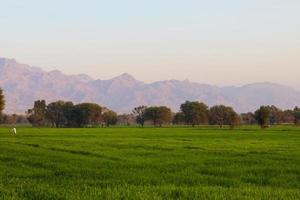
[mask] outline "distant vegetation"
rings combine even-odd
[[[286,124],[300,124],[300,108],[296,107],[292,110],[282,110],[274,106],[262,106],[253,113],[251,112],[238,114],[232,107],[221,105],[217,105],[210,107],[203,102],[193,101],[186,101],[180,105],[180,112],[174,113],[169,107],[163,106],[139,106],[134,108],[131,114],[127,114],[117,115],[117,113],[107,108],[94,103],[85,103],[75,104],[69,101],[58,101],[47,104],[45,100],[39,100],[34,102],[34,106],[26,112],[26,116],[16,114],[8,115],[2,113],[5,103],[3,92],[0,88],[0,123],[5,124],[20,124],[29,123],[36,127],[50,126],[58,128],[65,127],[106,127],[118,124],[127,126],[134,125],[139,125],[143,127],[145,124],[162,127],[164,125],[188,125],[192,126],[201,125],[216,125],[220,127],[228,126],[232,129],[242,124],[258,124],[262,128],[266,128],[271,125]]]
[[[0,115],[1,115],[3,110],[4,110],[5,103],[3,91],[0,87]]]
[[[228,126],[232,129],[242,124],[258,124],[262,128],[266,128],[271,125],[286,124],[299,124],[300,120],[300,110],[297,106],[292,110],[282,110],[274,106],[262,106],[253,113],[252,112],[239,114],[231,107],[222,105],[217,105],[210,108],[205,104],[197,101],[193,102],[187,101],[180,106],[180,111],[176,113],[172,112],[171,109],[165,106],[139,106],[133,109],[132,113],[119,115],[115,112],[99,105],[92,103],[75,104],[71,102],[67,102],[61,101],[53,102],[47,105],[44,100],[39,100],[34,103],[34,107],[27,112],[27,120],[34,126],[71,127],[88,127],[109,126],[118,124],[127,126],[134,125],[139,125],[142,127],[146,124],[161,127],[164,125],[189,125],[193,127],[197,125],[216,125],[220,127]]]

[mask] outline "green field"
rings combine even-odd
[[[93,128],[82,129],[18,128],[18,136],[12,136],[9,132],[9,128],[0,127],[0,199],[145,199],[300,199],[300,128],[285,126],[280,126],[261,131],[258,127],[245,127],[235,130],[220,129],[212,127],[190,128]]]

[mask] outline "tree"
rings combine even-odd
[[[5,124],[16,124],[17,122],[18,116],[15,114],[11,114],[13,115],[6,115],[6,120]]]
[[[255,110],[255,118],[258,123],[261,127],[262,128],[267,128],[269,124],[270,112],[269,107],[265,106],[261,106],[256,112]]]
[[[158,106],[159,115],[158,122],[159,126],[162,126],[163,124],[167,124],[171,123],[172,119],[172,113],[171,109],[165,106],[160,106],[159,108]]]
[[[294,109],[293,115],[294,113],[294,122],[296,125],[300,124],[300,108],[296,107]]]
[[[184,114],[185,120],[186,123],[192,125],[193,127],[196,125],[200,124],[207,123],[208,119],[208,107],[206,104],[198,102],[194,102],[186,101],[185,103],[181,104],[180,108],[182,113]]]
[[[175,114],[173,118],[173,122],[172,120],[173,124],[178,124],[176,125],[180,124],[184,124],[185,122],[185,117],[183,113],[181,112],[179,112],[175,113]]]
[[[89,125],[94,126],[101,123],[102,117],[102,108],[98,104],[90,103],[83,103],[76,105],[76,106],[79,110],[81,118],[81,121],[83,125]]]
[[[71,102],[58,101],[56,102],[51,103],[47,106],[46,113],[47,119],[50,121],[53,127],[76,127],[89,126],[94,126],[101,123],[102,117],[102,110],[101,106],[98,105],[93,103],[83,103],[76,105],[75,105]]]
[[[71,102],[65,102],[62,108],[63,110],[64,116],[66,121],[65,122],[65,126],[68,127],[82,127],[83,125],[82,115],[79,108]]]
[[[293,124],[295,121],[294,111],[289,109],[290,110],[287,110],[283,111],[283,119],[282,119],[284,123]]]
[[[48,105],[47,104],[46,111],[46,115],[47,119],[51,122],[52,126],[57,128],[65,126],[67,119],[66,121],[66,117],[64,114],[64,108],[65,102],[61,101],[56,101],[58,102],[53,102]]]
[[[5,106],[5,101],[3,91],[0,87],[0,116],[1,116]]]
[[[145,106],[141,106],[134,108],[134,110],[132,112],[136,119],[136,123],[141,125],[143,128],[145,121],[145,111],[147,107]]]
[[[271,125],[278,124],[282,123],[284,118],[284,114],[282,110],[273,105],[272,106],[268,106],[268,108],[270,112],[270,123]]]
[[[65,111],[65,106],[70,102],[59,101],[55,101],[57,102],[53,102],[47,105],[46,110],[46,116],[49,122],[51,122],[52,126],[53,127],[60,128],[58,127],[63,127],[67,126],[67,117]],[[72,105],[73,107],[73,102]]]
[[[234,108],[222,105],[217,105],[212,107],[211,106],[209,113],[209,120],[211,124],[217,124],[221,128],[225,125],[230,125],[231,128],[233,128],[240,124],[240,119],[238,115],[233,109]]]
[[[158,125],[161,126],[165,123],[170,123],[172,118],[172,114],[171,109],[165,106],[159,106],[161,107],[152,106],[154,107],[150,107],[145,110],[145,118],[146,120],[150,120],[152,121],[154,126]]]
[[[28,110],[27,113],[27,118],[30,123],[34,126],[45,126],[46,124],[46,104],[45,100],[39,100],[34,102],[34,106],[33,108]]]
[[[118,115],[118,122],[116,123],[120,124],[130,126],[130,125],[135,123],[136,122],[135,120],[135,116],[132,114],[121,114],[123,115]]]
[[[16,123],[19,124],[28,124],[28,121],[25,115],[17,115],[17,119]]]
[[[145,120],[149,120],[152,121],[153,125],[156,126],[158,121],[159,116],[159,112],[158,107],[149,107],[147,108],[146,109],[144,115],[145,116]]]
[[[209,118],[210,124],[215,124],[219,125],[220,128],[222,128],[224,124],[225,124],[228,117],[227,108],[226,106],[222,105],[218,105],[210,108],[209,113]]]
[[[244,124],[253,125],[251,124],[256,124],[255,116],[254,113],[250,112],[246,113],[242,113],[241,115],[242,123]]]
[[[107,127],[109,127],[111,125],[115,125],[117,122],[117,114],[114,112],[109,110],[109,111],[104,112],[103,115],[103,120]]]
[[[239,115],[230,107],[229,108],[229,113],[227,121],[228,120],[227,122],[231,129],[233,129],[238,126],[240,125],[241,121],[241,119]]]
[[[2,114],[4,115],[0,116],[0,123],[7,124],[28,124],[28,121],[26,117],[22,115],[14,114],[9,115],[7,114]]]

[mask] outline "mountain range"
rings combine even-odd
[[[73,101],[77,103],[84,102],[94,102],[114,110],[120,113],[129,113],[135,106],[142,105],[165,105],[171,107],[173,111],[178,111],[180,104],[187,100],[204,102],[209,105],[223,104],[234,107],[235,111],[242,112],[254,111],[261,105],[274,105],[284,109],[293,107],[300,104],[300,92],[292,87],[268,82],[248,84],[240,87],[233,86],[227,87],[220,87],[188,81],[169,80],[147,83],[137,80],[129,74],[125,73],[117,77],[107,80],[95,80],[85,74],[75,75],[66,75],[57,70],[48,72],[36,67],[18,63],[15,59],[0,58],[0,87],[3,88],[6,99],[6,113],[23,113],[28,109],[32,107],[35,100],[44,99],[48,102],[59,100]]]

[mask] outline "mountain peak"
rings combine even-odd
[[[48,73],[56,75],[60,74],[58,75],[62,74],[62,72],[58,70],[53,70]]]
[[[130,81],[137,81],[133,76],[127,73],[125,73],[121,74],[121,75],[114,78],[113,79],[113,80],[117,80]]]
[[[12,64],[16,64],[16,60],[14,59],[12,59],[0,57],[0,66],[3,65],[7,64],[5,63]]]
[[[174,80],[153,82],[148,84],[135,79],[132,75],[125,73],[112,79],[104,80],[95,80],[88,76],[83,74],[75,75],[66,75],[57,70],[49,72],[24,64],[20,64],[13,59],[0,58],[0,87],[2,87],[6,95],[6,112],[11,113],[22,113],[32,106],[33,102],[38,99],[44,99],[48,102],[59,100],[65,100],[72,101],[76,103],[83,102],[94,102],[110,108],[118,112],[130,112],[132,108],[141,105],[165,105],[171,107],[174,111],[178,110],[181,103],[187,100],[199,101],[207,103],[210,107],[212,105],[223,104],[231,106],[239,112],[244,112],[253,111],[261,105],[274,105],[284,109],[299,106],[300,98],[300,92],[287,86],[267,82],[259,83],[254,83],[239,87],[219,87],[187,81],[178,81]]]
[[[76,78],[84,82],[86,82],[93,81],[93,77],[92,79],[89,75],[85,74],[79,74],[77,75],[73,75],[72,77]]]

